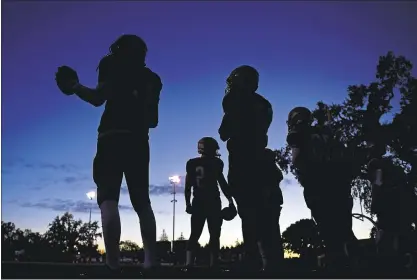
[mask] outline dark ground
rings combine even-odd
[[[203,267],[198,267],[191,271],[187,272],[183,271],[182,267],[172,267],[166,266],[159,269],[151,274],[144,274],[141,266],[135,265],[125,265],[123,268],[123,274],[119,278],[141,279],[146,278],[238,278],[253,278],[257,279],[268,278],[398,278],[417,278],[417,272],[405,272],[397,273],[393,271],[388,271],[376,273],[369,270],[363,270],[354,272],[348,271],[340,271],[333,273],[326,271],[316,271],[293,267],[287,267],[274,275],[270,275],[263,273],[252,273],[244,272],[242,268],[234,267],[227,268],[220,272],[213,272]],[[1,279],[33,278],[70,278],[74,279],[91,278],[108,278],[103,272],[103,264],[78,264],[56,263],[4,262],[2,261],[1,274]]]

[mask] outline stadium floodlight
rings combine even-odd
[[[91,191],[87,193],[86,194],[89,200],[93,200],[95,198],[96,194],[94,191]]]
[[[170,182],[174,184],[179,184],[180,182],[180,177],[177,175],[173,175],[175,176],[170,176],[169,179]]]
[[[172,239],[171,252],[174,252],[175,231],[175,205],[177,201],[176,198],[176,185],[180,183],[180,177],[177,175],[173,175],[175,176],[170,176],[169,179],[170,182],[173,186],[173,190],[172,195],[173,193],[173,198],[171,201],[173,204],[173,228]]]
[[[96,193],[95,191],[91,191],[86,193],[87,198],[92,202],[90,202],[89,217],[89,231],[91,228],[91,221],[92,209],[93,205],[92,200],[96,197]],[[89,261],[91,262],[91,255],[87,256],[89,257]]]
[[[93,200],[96,196],[96,193],[93,191],[89,191],[91,192],[86,193],[86,197],[87,196],[89,200]],[[92,208],[92,204],[90,205],[89,218],[89,225],[91,225],[91,220]]]

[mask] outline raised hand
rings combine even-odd
[[[62,67],[58,67],[58,69],[56,73],[55,74],[55,79],[58,87],[61,91],[63,93],[67,95],[70,95],[74,94],[74,90],[75,88],[79,83],[77,72],[71,68],[67,66],[60,66]]]

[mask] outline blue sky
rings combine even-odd
[[[274,118],[270,131],[270,148],[278,148],[284,145],[286,130],[285,119],[289,110],[296,106],[313,107],[317,101],[340,102],[345,98],[347,85],[371,82],[374,77],[378,57],[390,50],[406,56],[413,62],[417,62],[417,2],[266,2],[109,2],[52,1],[16,2],[6,1],[2,6],[2,220],[15,222],[18,227],[44,231],[53,217],[69,210],[78,218],[88,220],[89,202],[85,193],[96,188],[92,179],[92,162],[96,146],[96,130],[103,108],[95,108],[72,96],[65,96],[58,91],[53,77],[57,67],[66,63],[77,70],[82,83],[91,86],[96,84],[97,74],[95,70],[99,61],[115,38],[125,32],[143,36],[149,47],[147,65],[161,76],[164,86],[161,96],[159,127],[151,132],[151,170],[150,174],[152,201],[156,214],[159,235],[163,229],[172,237],[172,208],[168,176],[175,174],[184,175],[186,160],[197,155],[196,143],[202,136],[213,136],[218,139],[217,131],[222,117],[221,101],[224,93],[226,76],[236,67],[245,63],[254,66],[260,71],[260,93],[271,101],[274,111]],[[283,230],[298,219],[311,217],[302,197],[302,188],[288,175],[282,185],[285,202],[280,222]],[[123,189],[121,198],[122,238],[142,243],[136,215],[131,209],[126,191]],[[225,245],[241,240],[240,219],[236,219],[223,225],[221,243]],[[178,194],[176,236],[183,232],[187,238],[190,231],[183,195]],[[370,224],[354,220],[354,230],[358,237],[368,237]],[[227,167],[227,153],[225,145],[221,144],[223,159]],[[206,228],[199,242],[208,242],[208,233]],[[94,203],[93,219],[99,220],[99,213]],[[360,211],[357,204],[353,211]]]

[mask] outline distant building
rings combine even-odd
[[[186,260],[186,248],[188,240],[176,240],[173,245],[173,249],[175,256],[175,263],[178,264],[185,264]]]
[[[156,246],[157,244],[157,258],[162,262],[168,262],[170,258],[171,244],[171,242],[169,241],[157,241]]]

